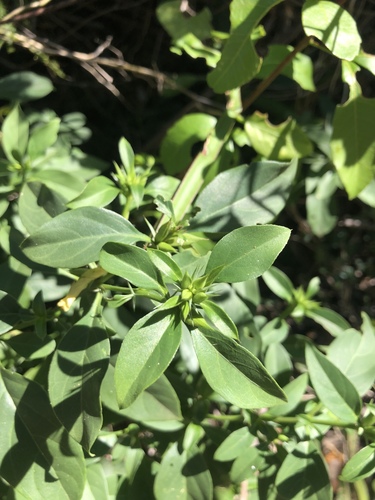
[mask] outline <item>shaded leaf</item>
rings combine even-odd
[[[265,416],[273,418],[290,414],[300,403],[305,392],[307,387],[308,379],[308,374],[304,373],[283,387],[283,391],[284,391],[287,397],[288,401],[285,403],[279,405],[275,405],[266,412]]]
[[[41,125],[33,129],[31,133],[27,148],[27,151],[29,155],[31,160],[35,160],[39,157],[44,155],[47,149],[53,145],[57,140],[60,123],[60,118],[55,118],[46,123]]]
[[[0,417],[2,424],[2,431],[0,435],[0,476],[10,484],[20,497],[30,500],[44,500],[49,497],[59,500],[81,500],[85,479],[85,469],[82,449],[68,434],[57,419],[53,412],[47,396],[43,389],[36,383],[26,379],[18,374],[1,369],[0,392]]]
[[[24,102],[41,98],[49,94],[54,88],[51,81],[47,78],[28,71],[21,71],[19,72],[14,72],[0,79],[0,98],[12,101],[19,101]]]
[[[210,386],[224,398],[231,403],[241,408],[256,408],[274,405],[285,399],[284,393],[257,358],[234,340],[212,329],[200,328],[192,331],[192,337],[194,346],[202,371]]]
[[[343,481],[354,482],[364,478],[368,477],[374,473],[375,469],[375,445],[373,442],[372,444],[364,447],[352,457],[350,459],[345,465],[343,469],[340,477]]]
[[[106,209],[93,207],[84,207],[60,214],[46,223],[23,242],[21,247],[26,255],[33,261],[54,267],[79,267],[99,259],[99,253],[103,245],[109,241],[115,242],[120,241],[124,243],[133,243],[137,241],[147,241],[148,237],[136,230],[132,224],[119,215]]]
[[[264,161],[236,167],[217,175],[211,183],[207,185],[197,198],[195,204],[200,210],[196,216],[191,220],[191,229],[210,232],[227,232],[242,226],[247,226],[272,222],[284,207],[289,196],[297,168],[297,160],[289,163],[281,163],[269,161]]]
[[[24,114],[19,106],[15,106],[5,119],[2,128],[2,135],[1,142],[3,150],[7,158],[11,162],[21,162],[26,151],[29,135],[29,125]]]
[[[350,328],[350,325],[343,317],[333,310],[323,307],[318,306],[312,309],[306,309],[305,313],[307,317],[312,319],[323,327],[327,331],[333,336],[338,336],[344,331]]]
[[[254,440],[254,436],[249,432],[249,427],[242,427],[242,428],[232,431],[228,437],[222,442],[215,452],[214,459],[218,461],[230,461],[235,459],[243,453],[245,453],[248,451]]]

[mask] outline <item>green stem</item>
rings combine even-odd
[[[314,418],[307,415],[303,415],[303,419],[307,421],[312,424],[322,425],[326,425],[332,427],[338,427],[348,429],[357,429],[359,426],[355,423],[350,423],[332,419],[326,419]],[[268,416],[267,414],[257,415],[262,421],[271,421],[276,423],[285,424],[296,424],[301,421],[301,417],[282,417],[284,416],[276,417]]]

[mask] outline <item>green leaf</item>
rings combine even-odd
[[[207,77],[208,84],[212,87],[215,92],[220,93],[239,87],[251,80],[259,71],[262,59],[258,56],[251,38],[251,34],[259,22],[267,13],[271,8],[283,0],[263,0],[260,2],[257,0],[248,0],[246,3],[241,0],[233,0],[230,5],[231,19],[231,33],[225,44],[220,61],[217,66]]]
[[[375,332],[367,315],[363,315],[364,322],[362,327],[363,331],[362,336],[358,331],[351,329],[342,332],[330,345],[327,352],[328,359],[340,369],[352,383],[361,397],[373,386],[375,379],[375,366],[373,356],[375,349]]]
[[[241,408],[256,408],[276,405],[285,399],[284,393],[257,358],[234,340],[212,329],[201,328],[191,331],[194,346],[202,371],[209,385],[225,399],[231,403]]]
[[[217,122],[216,117],[201,113],[194,113],[185,115],[170,127],[162,142],[160,152],[161,159],[167,173],[173,175],[183,171],[187,168],[193,159],[192,148],[195,144],[205,140],[210,133],[214,128]]]
[[[122,163],[125,169],[125,170],[128,174],[134,170],[134,153],[132,148],[129,142],[123,137],[122,137],[119,142],[119,152],[121,160]]]
[[[251,447],[245,452],[239,455],[235,460],[231,468],[230,473],[230,478],[233,483],[240,484],[241,482],[253,478],[256,482],[261,466],[265,461],[260,450],[256,447]]]
[[[41,226],[52,218],[64,212],[66,208],[62,199],[59,194],[39,182],[29,182],[24,185],[20,194],[19,203],[19,213],[22,223],[29,234],[38,230]]]
[[[54,412],[71,436],[89,452],[102,426],[102,419],[100,399],[100,386],[107,369],[109,361],[110,347],[106,332],[99,318],[94,316],[94,312],[90,311],[87,315],[81,318],[66,334],[62,339],[52,359],[49,374],[49,395]]]
[[[2,147],[7,158],[11,162],[21,162],[26,151],[29,135],[29,125],[24,114],[19,106],[15,106],[5,119],[2,128]]]
[[[111,499],[109,492],[107,476],[104,471],[103,464],[99,462],[88,465],[86,469],[86,479],[85,488],[83,493],[82,500],[88,500],[107,499]]]
[[[350,14],[335,2],[323,0],[306,0],[303,5],[302,10],[302,22],[305,32],[309,36],[314,36],[320,40],[337,58],[348,60],[352,60],[360,53],[361,38],[358,32],[356,22]]]
[[[139,241],[148,241],[148,237],[136,230],[132,224],[119,215],[106,209],[93,207],[83,207],[59,215],[46,223],[22,243],[21,247],[28,258],[36,262],[54,267],[79,267],[98,260],[100,250],[105,243],[119,241],[130,244]]]
[[[338,217],[332,214],[332,210],[331,208],[333,196],[338,187],[338,177],[336,173],[332,171],[328,171],[323,174],[320,174],[318,183],[315,190],[311,191],[308,189],[309,183],[309,178],[306,179],[306,190],[307,194],[306,201],[307,220],[313,232],[316,236],[321,237],[329,233],[336,225]],[[317,179],[313,178],[313,182],[315,183]]]
[[[375,469],[375,442],[363,448],[352,457],[350,459],[345,465],[343,469],[340,477],[343,481],[354,482],[368,477],[374,473]]]
[[[286,244],[290,235],[290,230],[284,227],[271,225],[245,227],[237,229],[225,236],[217,243],[212,252],[207,265],[206,274],[216,268],[221,268],[221,269],[214,282],[237,282],[246,281],[259,276],[269,268]]]
[[[366,53],[362,50],[361,50],[359,54],[355,57],[354,62],[364,68],[371,72],[374,76],[375,74],[375,55]]]
[[[24,102],[41,98],[49,94],[54,88],[51,81],[48,78],[40,76],[32,72],[26,71],[19,72],[14,72],[0,79],[0,95],[1,99]]]
[[[131,405],[144,390],[152,384],[161,376],[172,360],[180,343],[181,335],[181,321],[177,314],[169,310],[160,312],[156,310],[141,318],[126,334],[119,353],[115,369],[115,381],[118,403],[121,408],[125,408]]]
[[[307,343],[306,348],[306,360],[308,371],[313,387],[322,403],[338,418],[346,422],[356,422],[362,406],[360,398],[356,389],[343,373],[315,348]]]
[[[24,310],[22,309],[20,305],[12,296],[8,294],[4,291],[0,290],[0,334],[6,333],[14,327],[21,318],[21,314]]]
[[[81,193],[67,204],[67,207],[73,209],[86,206],[104,207],[113,201],[119,193],[120,191],[111,180],[103,176],[97,176],[90,180]]]
[[[308,374],[304,373],[283,387],[283,391],[284,391],[287,397],[288,401],[282,404],[274,406],[266,412],[265,416],[272,418],[270,419],[280,416],[284,416],[289,414],[295,410],[302,401],[302,397],[306,390],[308,382]]]
[[[328,500],[332,499],[332,491],[326,467],[322,458],[312,441],[305,441],[297,444],[293,451],[289,453],[281,465],[276,477],[276,483],[277,491],[281,498],[286,498],[289,500]]]
[[[257,111],[252,115],[246,119],[244,127],[245,131],[249,138],[252,146],[259,154],[271,160],[278,160],[283,161],[307,156],[311,154],[314,149],[310,140],[293,119],[289,117],[286,121],[277,125],[271,124],[268,119],[268,114],[264,114]]]
[[[282,344],[278,342],[273,342],[268,348],[264,360],[264,364],[269,373],[275,378],[280,385],[285,385],[290,379],[293,369],[293,365],[288,352]]]
[[[46,393],[37,383],[30,381],[16,373],[1,369],[0,390],[0,417],[2,424],[2,431],[0,435],[0,476],[11,485],[18,497],[30,500],[43,500],[47,498],[53,498],[57,500],[81,500],[85,479],[85,469],[82,449],[68,434],[57,419],[52,409]]]
[[[305,315],[313,320],[320,325],[333,336],[339,336],[344,331],[350,328],[350,324],[340,315],[336,312],[330,309],[318,306],[320,307],[305,310]]]
[[[213,489],[211,475],[197,446],[193,446],[186,450],[180,450],[178,445],[175,441],[163,456],[155,481],[154,488],[154,492],[156,500],[188,500],[192,499],[209,500],[213,499]]]
[[[373,180],[375,173],[375,139],[372,132],[375,128],[375,99],[369,99],[360,95],[349,99],[343,106],[337,106],[335,112],[333,120],[333,130],[331,142],[332,160],[335,166],[346,191],[350,199],[354,198]]]
[[[242,226],[247,226],[272,222],[284,207],[289,196],[296,172],[297,166],[297,160],[287,163],[281,163],[269,161],[257,162],[247,165],[242,165],[218,174],[211,183],[207,185],[197,198],[195,205],[201,210],[191,221],[191,230],[197,230],[211,232],[227,232]]]
[[[259,334],[261,339],[262,345],[262,350],[265,351],[269,347],[274,344],[278,344],[283,342],[287,338],[289,331],[289,326],[285,320],[280,318],[281,317],[277,317],[272,320],[266,323],[260,331]]]
[[[297,53],[289,63],[282,69],[281,74],[288,77],[296,82],[305,90],[315,92],[316,90],[313,78],[313,64],[310,57],[301,53]],[[258,78],[264,79],[272,73],[294,49],[292,46],[286,45],[270,45],[268,48],[268,52],[263,61],[263,63],[257,77]]]
[[[209,300],[206,300],[199,305],[203,310],[207,318],[217,330],[219,330],[222,334],[227,336],[236,340],[239,338],[238,333],[236,326],[226,312],[219,306],[216,303]]]
[[[108,272],[121,277],[129,281],[135,286],[159,291],[165,294],[165,289],[160,283],[161,279],[157,268],[153,263],[146,251],[135,246],[119,243],[114,243],[110,242],[105,244],[100,253],[99,262],[101,266]]]
[[[181,6],[180,0],[173,0],[161,3],[156,10],[158,20],[174,41],[178,40],[188,34],[191,33],[201,40],[209,39],[211,35],[211,13],[208,8],[204,8],[195,15],[184,15]]]
[[[247,453],[254,440],[254,436],[249,432],[249,427],[243,427],[231,432],[228,437],[224,440],[216,450],[214,454],[214,459],[218,461],[229,461],[234,460],[243,453]]]
[[[183,274],[180,268],[176,262],[165,252],[155,249],[148,248],[147,252],[150,258],[154,265],[158,268],[161,273],[165,276],[172,282],[181,281]]]
[[[67,201],[79,195],[86,185],[85,180],[79,177],[79,171],[67,172],[64,167],[57,166],[61,168],[55,170],[51,168],[47,169],[39,169],[41,170],[33,169],[28,176],[28,181],[33,182],[33,181],[40,182],[47,186],[50,189],[58,193],[66,201]]]
[[[47,149],[53,145],[56,142],[60,125],[60,118],[55,118],[45,124],[43,124],[33,129],[31,133],[27,148],[27,151],[32,161],[37,159],[45,154]]]
[[[45,358],[55,350],[56,346],[56,342],[48,336],[42,339],[33,332],[24,332],[6,339],[1,339],[15,351],[22,356],[31,361],[36,359]]]
[[[294,288],[293,284],[286,274],[276,267],[273,266],[263,274],[262,278],[273,293],[279,297],[289,302],[293,299],[294,293]]]

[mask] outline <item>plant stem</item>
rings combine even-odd
[[[275,69],[268,77],[261,81],[259,85],[255,89],[243,102],[243,110],[247,109],[265,90],[276,78],[289,63],[295,57],[297,53],[302,52],[311,42],[311,36],[305,36],[297,45],[294,49]]]
[[[332,427],[338,427],[348,429],[357,429],[358,425],[355,423],[344,422],[339,420],[326,419],[314,418],[307,415],[302,415],[304,421],[305,419],[308,423],[320,425],[326,425]],[[282,417],[284,416],[276,417],[269,416],[266,414],[257,416],[262,420],[267,421],[271,421],[276,423],[285,424],[296,424],[301,421],[301,416],[293,417]]]

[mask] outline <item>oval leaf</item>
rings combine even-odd
[[[115,370],[115,381],[118,403],[121,408],[125,408],[131,405],[144,390],[152,384],[161,376],[172,360],[178,348],[181,338],[181,322],[176,314],[169,310],[165,311],[153,311],[142,318],[133,326],[125,336],[117,360]]]
[[[54,88],[51,81],[48,78],[40,76],[32,72],[26,71],[22,71],[20,72],[15,72],[0,79],[0,95],[1,99],[5,99],[11,101],[18,101],[23,102],[42,98],[50,93]]]
[[[102,208],[90,207],[82,207],[59,215],[46,223],[22,243],[21,247],[28,258],[36,262],[53,267],[79,267],[98,260],[100,251],[103,245],[110,241],[114,242],[119,241],[127,243],[133,243],[137,241],[147,241],[148,237],[136,230],[132,224],[116,213]]]
[[[214,282],[226,282],[231,283],[245,281],[259,276],[269,268],[286,244],[290,235],[290,230],[284,227],[271,225],[266,225],[262,226],[244,227],[235,230],[222,238],[214,248],[207,264],[206,273],[208,273],[214,269],[221,268]]]
[[[364,478],[368,477],[374,473],[375,469],[375,445],[373,442],[371,445],[367,446],[362,449],[351,458],[345,465],[343,469],[342,473],[340,477],[343,481],[354,482]]]
[[[282,390],[257,358],[234,340],[214,330],[201,328],[192,331],[193,344],[203,373],[209,385],[224,398],[231,403],[241,408],[257,408],[271,406],[279,404],[286,399]]]

